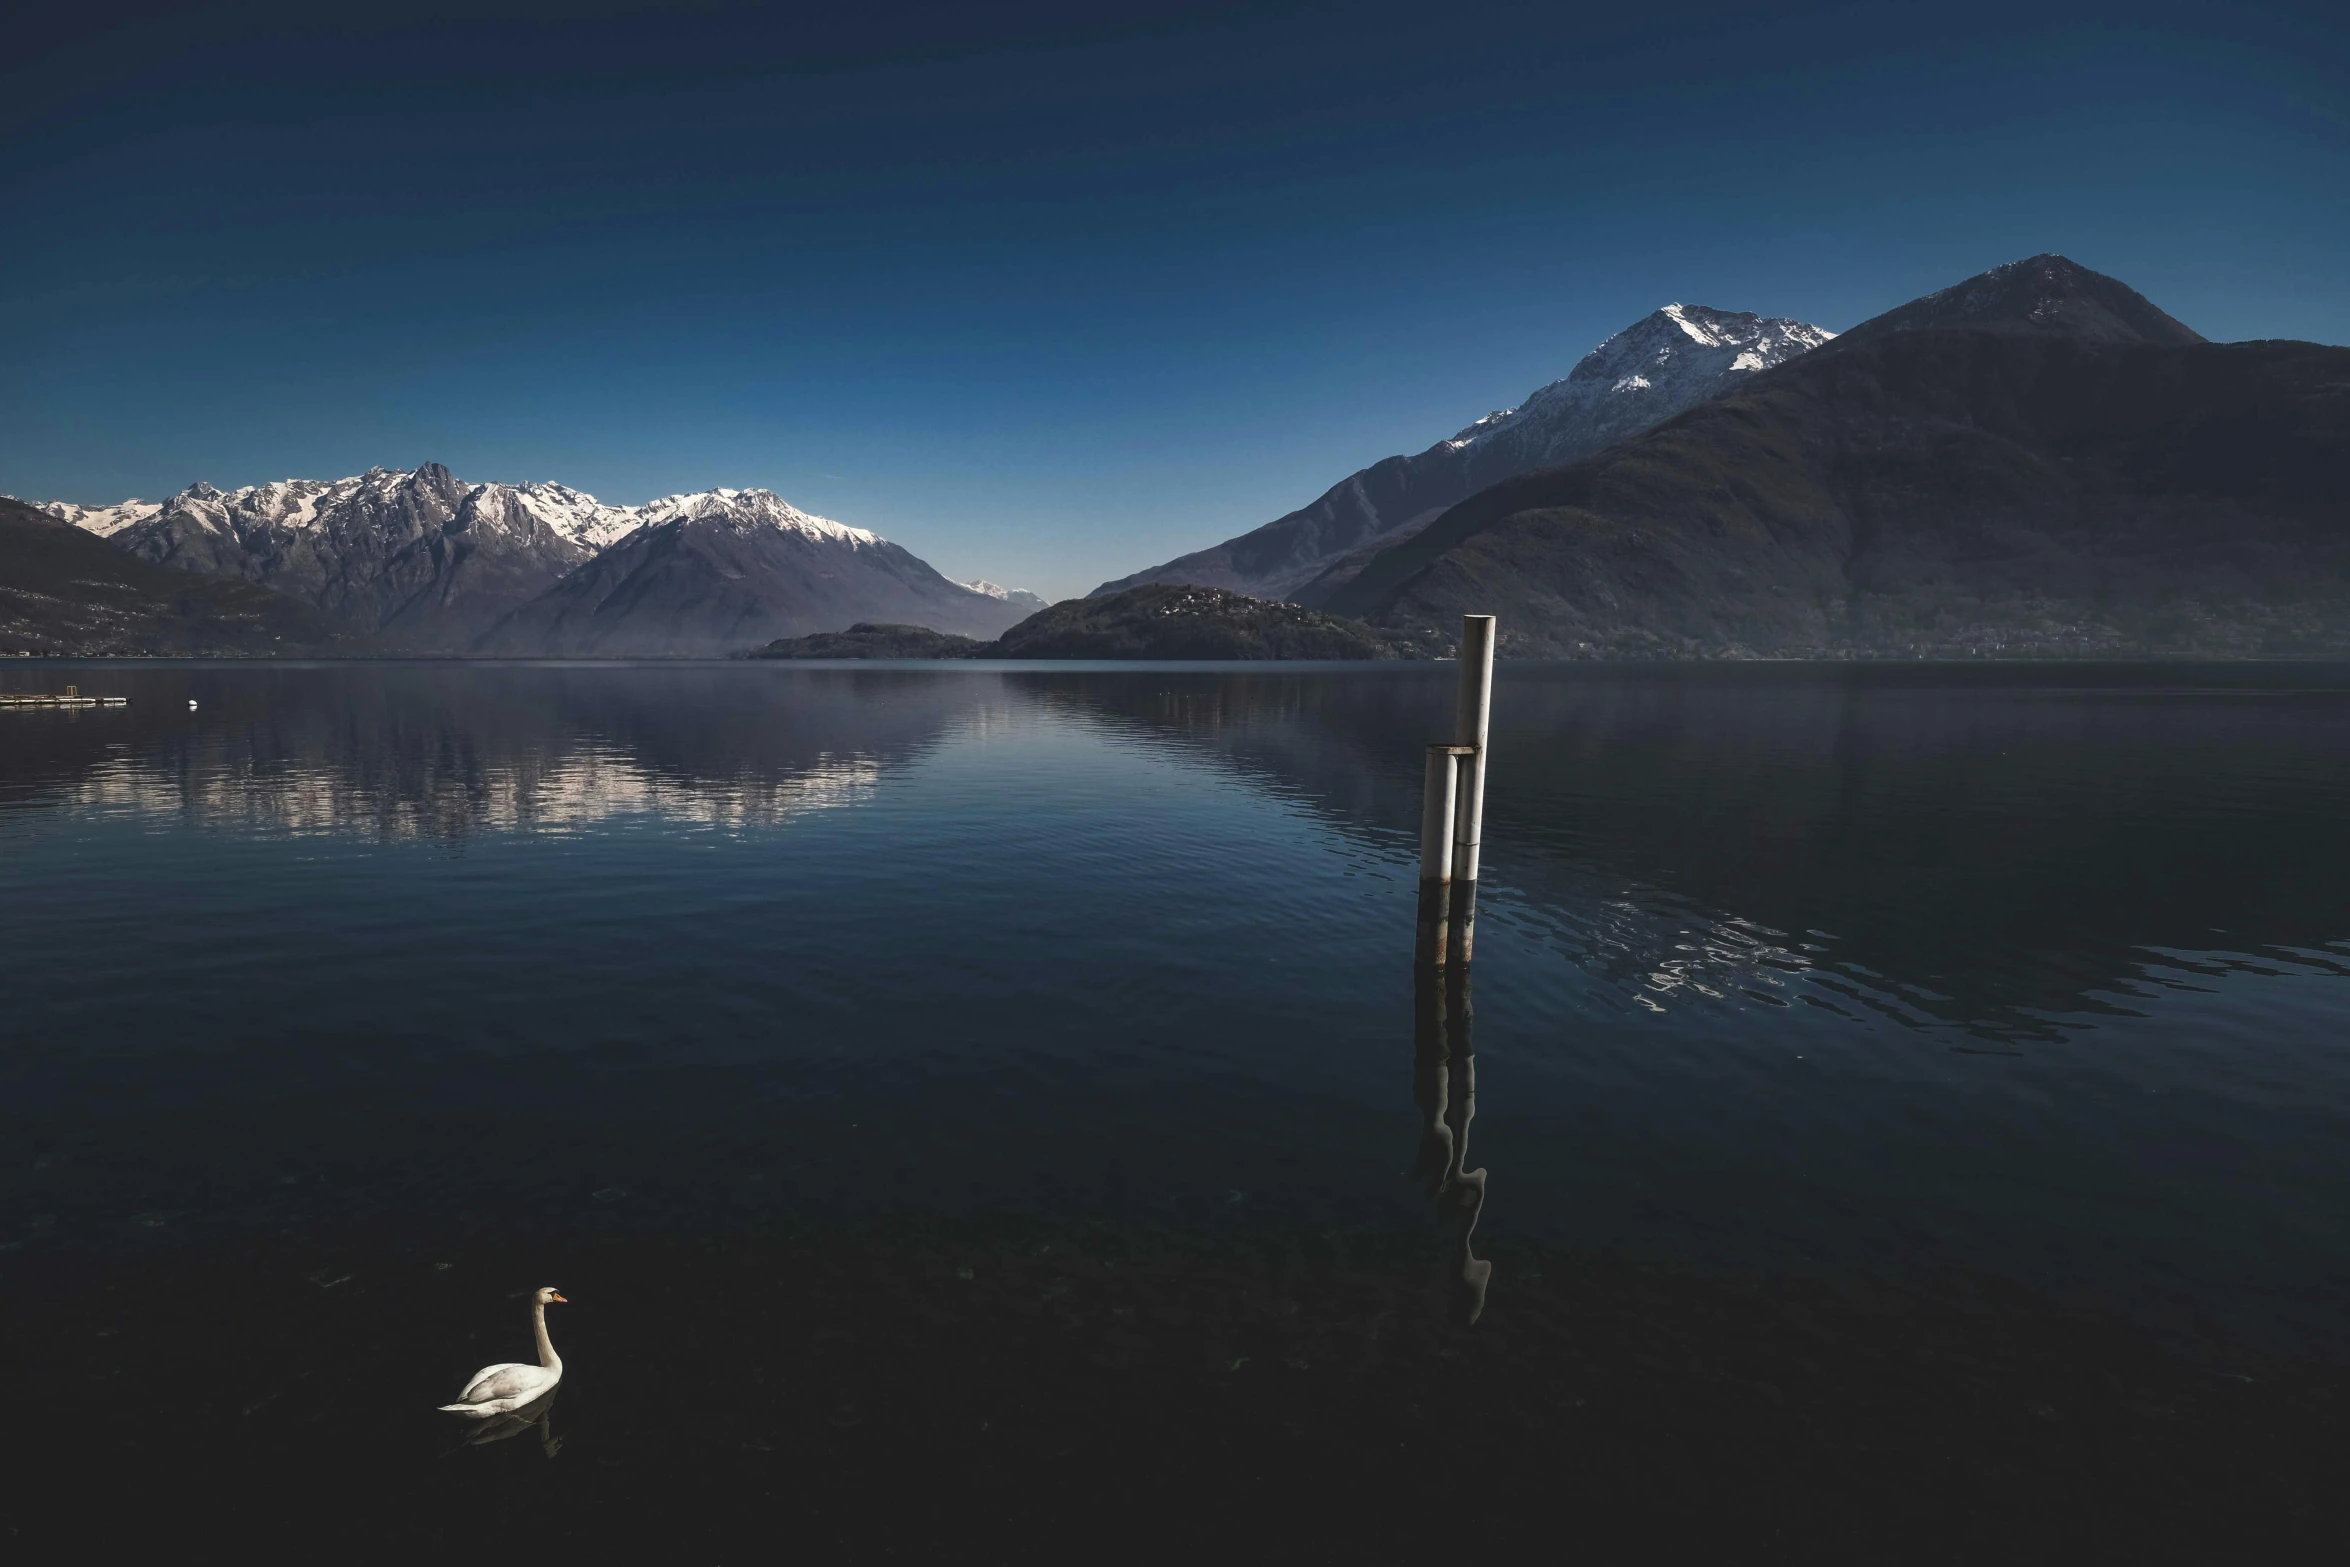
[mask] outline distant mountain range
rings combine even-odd
[[[918,624],[951,634],[996,635],[1029,612],[1025,606],[949,582],[912,554],[872,533],[802,513],[768,491],[722,490],[655,503],[638,527],[503,617],[480,640],[484,651],[569,656],[715,655],[856,622],[883,621]]]
[[[259,584],[325,613],[340,639],[363,638],[389,650],[607,656],[723,653],[866,619],[917,620],[950,631],[993,637],[1043,603],[1036,595],[983,583],[968,587],[949,581],[912,554],[873,533],[802,512],[768,490],[710,490],[624,508],[561,484],[466,483],[435,462],[407,472],[378,468],[340,481],[286,480],[225,492],[201,482],[159,503],[133,500],[102,508],[53,503],[41,509],[153,565]]]
[[[1093,592],[1102,597],[1148,581],[1221,587],[1258,597],[1322,604],[1376,551],[1407,539],[1450,507],[1501,480],[1532,469],[1576,460],[1661,422],[1754,374],[1821,345],[1834,335],[1799,321],[1676,304],[1659,309],[1600,344],[1564,378],[1536,390],[1521,406],[1492,413],[1415,456],[1393,456],[1343,479],[1313,503],[1232,540],[1102,585]]]
[[[1889,312],[1581,462],[1524,473],[1478,493],[1372,559],[1321,606],[1396,632],[1440,629],[1466,610],[1498,613],[1506,652],[1524,656],[2337,655],[2350,649],[2350,513],[2340,486],[2350,466],[2350,349],[2293,342],[2209,343],[2123,284],[2055,255],[2012,263]]]
[[[2338,656],[2350,653],[2350,349],[2295,342],[2210,343],[2119,281],[2047,254],[1995,268],[1835,335],[1797,321],[1675,304],[1611,337],[1562,380],[1413,457],[1388,458],[1265,527],[1058,605],[989,583],[956,584],[878,535],[801,512],[767,490],[712,490],[619,508],[558,484],[466,484],[439,465],[223,492],[201,483],[159,503],[5,509],[0,527],[0,645],[87,652],[358,648],[615,656],[734,652],[862,624],[991,638],[1033,620],[1001,649],[1145,645],[1120,617],[1181,614],[1219,625],[1217,646],[1291,656],[1329,631],[1228,598],[1104,600],[1150,584],[1215,588],[1360,621],[1343,632],[1401,651],[1440,648],[1462,612],[1499,613],[1504,654],[1565,657]]]

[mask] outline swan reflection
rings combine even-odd
[[[1475,1113],[1475,1070],[1471,1034],[1472,1007],[1469,975],[1465,964],[1442,969],[1422,965],[1415,973],[1415,1098],[1424,1118],[1415,1172],[1435,1201],[1452,1316],[1464,1326],[1475,1323],[1483,1311],[1492,1265],[1472,1253],[1473,1234],[1486,1193],[1487,1171],[1466,1169],[1469,1129]]]
[[[560,1390],[552,1389],[530,1403],[484,1421],[467,1435],[463,1446],[478,1446],[503,1441],[535,1428],[543,1454],[549,1459],[556,1457],[564,1444],[564,1438],[554,1435],[551,1426],[551,1414]]]

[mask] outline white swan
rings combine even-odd
[[[551,1392],[562,1378],[562,1362],[553,1349],[546,1325],[545,1308],[550,1303],[566,1303],[566,1298],[554,1287],[542,1287],[533,1294],[532,1318],[540,1364],[504,1363],[487,1366],[471,1378],[456,1402],[438,1408],[479,1420],[505,1415]]]

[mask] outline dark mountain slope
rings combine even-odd
[[[2090,270],[2061,256],[2044,254],[1999,267],[1876,316],[1843,334],[1848,342],[1901,331],[1966,328],[2063,336],[2084,341],[2180,345],[2204,343],[2206,339],[2118,280]]]
[[[1465,609],[1500,613],[1509,650],[1520,654],[1660,656],[2017,653],[2307,654],[2350,649],[2350,515],[2340,485],[2350,459],[2350,350],[2287,342],[2222,345],[2176,340],[2180,329],[2111,279],[2036,263],[2036,277],[2054,280],[2054,302],[1990,275],[2007,317],[1970,309],[1971,328],[1885,326],[1909,306],[1586,462],[1520,476],[1470,498],[1412,540],[1380,554],[1329,606],[1399,630],[1443,625]],[[2082,332],[2060,330],[2068,299],[2096,302]]]
[[[360,640],[351,629],[291,598],[247,582],[158,566],[119,551],[107,542],[21,502],[0,498],[0,653],[35,652],[98,656],[157,654],[257,654],[356,649]]]

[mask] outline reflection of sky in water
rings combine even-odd
[[[738,1209],[1017,1208],[1236,1222],[1415,1224],[1409,933],[1419,742],[1444,727],[1450,671],[1082,672],[376,666],[120,671],[135,705],[117,716],[18,715],[0,752],[0,970],[16,1003],[0,1029],[0,1087],[76,1181],[34,1194],[45,1244],[137,1244],[340,1212],[280,1172],[332,1165],[345,1207],[494,1203],[675,1226]],[[1838,671],[1503,671],[1477,988],[1478,1161],[1495,1173],[1479,1229],[1768,1263],[1853,1254],[1884,1265],[1965,1262],[2088,1287],[2223,1298],[2330,1333],[2287,1297],[2350,1278],[2350,1068],[2342,1048],[2350,745],[2323,680],[2294,702],[2215,690],[2082,692],[1995,670],[1971,686]]]

